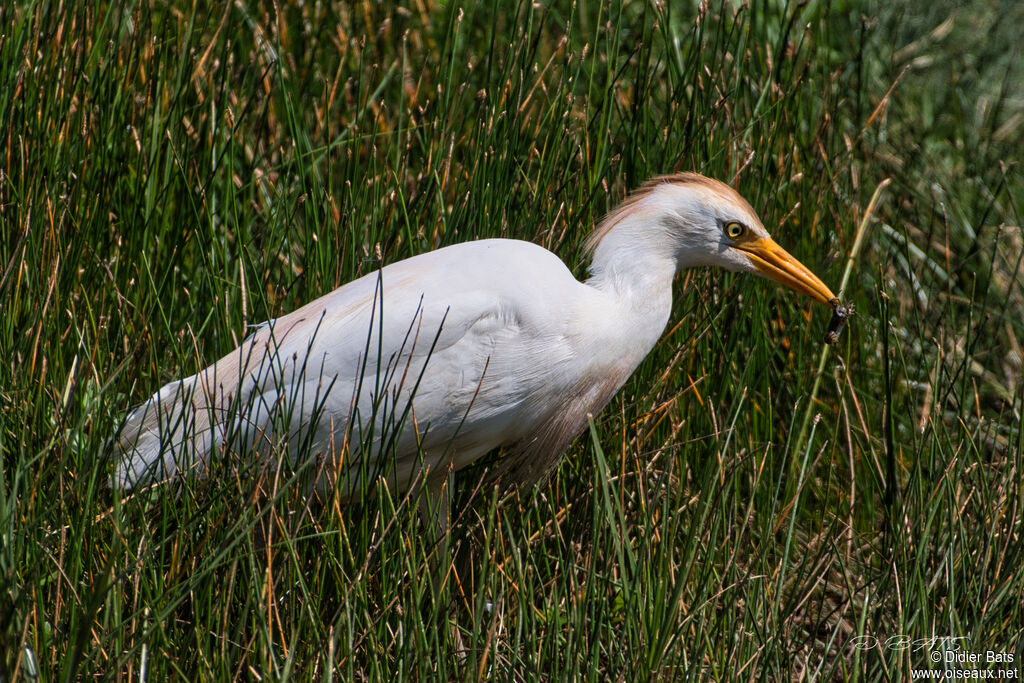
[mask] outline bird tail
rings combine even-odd
[[[129,414],[112,440],[110,451],[118,460],[109,484],[114,488],[129,489],[142,485],[164,481],[195,468],[205,467],[218,444],[217,411],[213,397],[206,389],[202,380],[204,372],[191,377],[167,384],[148,400]]]

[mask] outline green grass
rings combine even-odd
[[[966,651],[1024,653],[1024,439],[1022,235],[1024,73],[1018,39],[1024,13],[1017,3],[901,9],[894,3],[755,1],[741,10],[684,3],[410,3],[192,3],[143,0],[134,4],[23,2],[0,8],[0,676],[13,679],[584,679],[905,680],[951,637]],[[380,491],[349,507],[309,507],[300,488],[219,477],[123,498],[107,491],[104,446],[122,414],[165,382],[198,370],[236,346],[251,324],[274,317],[386,263],[469,238],[507,236],[543,243],[583,275],[582,243],[595,221],[645,178],[678,169],[734,180],[784,246],[836,286],[875,187],[889,177],[845,294],[858,310],[837,347],[821,351],[828,314],[764,281],[699,270],[680,276],[673,319],[662,341],[545,486],[502,501],[490,490],[471,497],[460,534],[439,548],[427,541],[413,501]],[[473,591],[464,599],[443,577],[471,536]]]

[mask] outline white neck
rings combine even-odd
[[[632,330],[632,338],[637,352],[645,356],[658,340],[668,321],[672,303],[672,284],[679,266],[672,240],[657,223],[641,220],[639,216],[624,219],[603,237],[596,247],[585,284],[597,290],[607,299],[607,315],[616,318],[614,325]]]
[[[589,269],[590,275],[587,284],[610,293],[614,292],[621,296],[640,296],[652,294],[652,289],[670,290],[672,281],[678,269],[677,256],[674,252],[673,243],[663,228],[646,224],[636,220],[626,219],[609,231],[595,248]]]

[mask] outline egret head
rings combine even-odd
[[[636,191],[605,220],[591,238],[591,247],[597,249],[617,225],[626,222],[653,228],[658,236],[649,235],[671,248],[679,269],[698,266],[717,266],[731,271],[748,272],[768,278],[822,303],[828,304],[835,297],[830,289],[806,267],[773,241],[750,204],[732,188],[721,182],[693,172],[653,178]]]

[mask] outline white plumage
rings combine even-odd
[[[825,303],[834,296],[818,278],[771,241],[751,207],[728,186],[694,173],[651,180],[604,220],[591,238],[590,279],[579,283],[556,255],[530,242],[494,239],[458,244],[391,264],[258,328],[240,347],[196,375],[167,385],[128,417],[116,437],[118,461],[111,484],[122,489],[167,479],[191,469],[204,475],[212,457],[230,452],[241,457],[266,457],[285,449],[291,457],[313,456],[323,490],[338,486],[343,499],[352,492],[352,470],[361,464],[385,475],[401,491],[426,469],[430,486],[498,447],[504,448],[498,467],[514,482],[529,482],[545,474],[587,422],[610,400],[658,340],[669,319],[674,275],[683,268],[710,265],[762,274]]]

